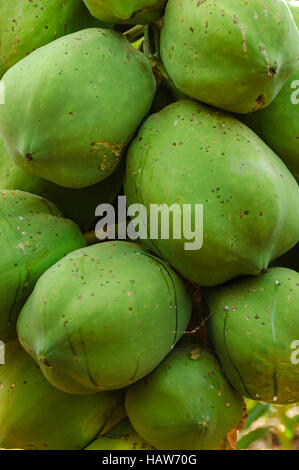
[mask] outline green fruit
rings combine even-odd
[[[122,420],[119,424],[89,445],[85,450],[151,450],[154,448],[142,439],[136,432],[132,426],[127,418]]]
[[[19,191],[0,190],[0,244],[3,248],[1,252],[0,263],[1,280],[0,285],[0,339],[4,341],[16,335],[15,325],[19,312],[27,298],[31,293],[39,277],[51,266],[71,251],[85,246],[85,241],[78,227],[71,221],[63,218],[57,208],[47,200],[31,194]]]
[[[299,160],[298,139],[299,139],[297,122],[299,117],[299,96],[298,92],[299,68],[289,79],[285,84],[277,97],[267,108],[257,113],[247,115],[243,117],[244,122],[254,130],[284,161],[297,180],[299,182]],[[299,0],[288,0],[288,4],[296,24],[299,28]]]
[[[173,235],[173,224],[170,224],[170,239],[162,239],[161,232],[157,240],[145,240],[153,251],[166,260],[185,278],[200,285],[216,285],[243,274],[256,275],[267,268],[270,262],[293,247],[299,239],[299,187],[284,164],[250,129],[228,114],[190,100],[173,103],[160,112],[149,117],[142,127],[129,149],[127,163],[125,189],[128,204],[141,203],[146,206],[150,225],[149,204],[165,204],[169,207],[176,203],[181,211],[181,229],[183,224],[184,204],[191,204],[192,226],[194,232],[196,204],[203,204],[203,246],[186,249],[186,236],[176,239]],[[196,232],[200,234],[201,223]]]
[[[132,47],[120,33],[110,30],[92,28],[65,36],[37,50],[11,68],[4,76],[5,104],[1,106],[0,129],[12,159],[24,171],[51,181],[64,187],[81,188],[100,182],[116,170],[127,144],[134,134],[141,121],[150,108],[155,92],[155,82],[150,63],[144,54]]]
[[[99,433],[115,409],[124,397],[121,392],[101,392],[92,396],[80,396],[70,395],[59,391],[50,385],[44,378],[39,368],[31,358],[23,350],[17,341],[6,343],[5,354],[5,365],[0,365],[0,448],[17,448],[27,450],[65,450],[82,449],[92,441]]]
[[[166,8],[165,21],[161,36],[161,54],[165,67],[177,88],[191,97],[225,110],[241,113],[249,113],[266,106],[276,97],[285,82],[295,71],[298,64],[299,44],[298,31],[285,0],[268,0],[266,3],[260,0],[251,0],[243,3],[238,0],[206,0],[202,1],[186,0],[169,0]]]
[[[179,343],[171,353],[149,376],[128,388],[126,396],[126,408],[132,425],[143,438],[158,449],[169,450],[207,450],[214,449],[230,430],[239,424],[243,413],[243,404],[242,397],[231,388],[224,376],[214,355],[188,340]]]
[[[39,0],[34,2],[31,0],[10,0],[8,1],[2,1],[0,5],[0,78],[13,65],[36,49],[60,37],[82,29],[94,26],[100,26],[100,24],[91,17],[81,0],[69,0],[66,2],[59,0]]]
[[[54,184],[49,181],[24,172],[13,163],[10,158],[3,140],[0,136],[0,189],[20,190],[32,193],[46,198],[58,206],[66,217],[77,223],[83,231],[91,230],[96,220],[95,214],[95,210],[98,205],[102,203],[112,203],[121,188],[123,176],[124,166],[122,163],[112,175],[99,183],[88,188],[76,189],[65,188]]]
[[[94,245],[74,252],[56,264],[41,277],[33,293],[23,308],[18,324],[18,332],[21,343],[41,367],[42,371],[51,384],[69,393],[87,394],[103,390],[119,389],[137,381],[150,372],[167,355],[186,329],[191,315],[191,300],[187,287],[172,269],[138,245],[128,242],[108,242]]]
[[[110,22],[118,24],[124,23],[129,24],[146,24],[160,18],[163,13],[163,8],[167,0],[109,0],[107,3],[107,0],[84,0],[85,3],[93,16],[105,22]]]
[[[251,399],[282,404],[299,402],[299,369],[298,365],[299,339],[299,318],[298,314],[299,296],[299,273],[286,268],[271,268],[267,273],[255,278],[247,278],[238,280],[207,292],[207,301],[209,308],[209,320],[208,327],[211,339],[219,356],[225,374],[234,388]]]
[[[250,127],[268,144],[271,149],[277,153],[283,160],[298,182],[299,180],[299,131],[298,127],[299,117],[299,66],[296,73],[292,75],[283,87],[279,94],[271,104],[262,110],[241,117],[242,121]]]

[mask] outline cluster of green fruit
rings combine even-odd
[[[283,405],[299,401],[299,368],[296,350],[299,345],[299,286],[298,261],[299,219],[299,32],[299,1],[271,0],[83,0],[11,0],[0,3],[0,70],[2,101],[0,111],[0,339],[5,348],[5,364],[0,366],[0,447],[30,449],[213,449],[225,445],[225,436],[240,425],[244,416],[244,397]],[[94,227],[96,205],[113,202],[121,190],[123,181],[128,204],[204,205],[203,247],[199,250],[185,250],[185,238],[149,239],[141,243],[115,240],[86,246],[87,235]],[[201,287],[201,306],[199,315],[193,300]],[[195,210],[191,209],[191,226],[195,224]]]

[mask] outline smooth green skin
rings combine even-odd
[[[92,15],[102,21],[106,22],[110,22],[118,24],[148,24],[159,18],[163,15],[163,8],[167,0],[88,0],[84,0],[85,3]]]
[[[260,0],[251,0],[247,2],[218,0],[202,0],[198,2],[193,0],[169,0],[166,7],[165,20],[161,35],[161,56],[168,72],[174,83],[180,91],[198,100],[228,111],[243,113],[249,113],[266,106],[276,97],[286,80],[295,72],[299,55],[299,37],[296,25],[284,0],[267,0],[266,5]]]
[[[5,365],[0,365],[0,447],[8,449],[16,448],[27,450],[71,450],[82,449],[92,441],[99,433],[123,398],[123,394],[119,392],[102,392],[87,397],[71,395],[59,391],[50,385],[44,378],[39,368],[31,358],[23,350],[17,340],[6,344],[5,353]]]
[[[5,104],[1,106],[0,129],[13,161],[24,171],[51,181],[62,186],[73,188],[83,188],[100,182],[116,170],[125,148],[137,129],[141,121],[149,110],[155,93],[156,86],[150,63],[144,54],[132,47],[121,34],[111,30],[91,28],[60,38],[34,52],[13,66],[5,75],[3,79],[5,90]]]
[[[231,388],[221,370],[218,361],[214,355],[188,340],[180,342],[167,358],[146,378],[134,385],[128,388],[126,395],[126,407],[131,423],[138,433],[148,442],[158,449],[162,450],[207,450],[214,449],[230,430],[239,424],[243,413],[243,401],[241,396]]]
[[[2,0],[0,6],[0,78],[13,65],[36,49],[60,37],[82,29],[95,26],[100,27],[100,23],[90,16],[89,12],[81,0],[68,0],[64,2],[60,0]]]
[[[142,439],[136,432],[132,426],[129,420],[127,419],[122,420],[119,424],[88,446],[85,450],[153,450],[154,448],[149,444]]]
[[[42,371],[51,384],[69,393],[87,394],[103,390],[119,389],[137,381],[147,374],[162,361],[185,331],[191,316],[191,302],[189,290],[184,282],[164,263],[137,244],[119,241],[101,243],[74,252],[56,264],[41,277],[34,291],[22,310],[18,324],[18,332],[21,343],[41,367]]]
[[[15,325],[20,311],[27,298],[31,293],[39,277],[51,266],[64,256],[72,251],[85,246],[86,244],[78,226],[71,221],[63,218],[59,210],[50,202],[38,196],[19,191],[0,190],[0,244],[1,248],[0,267],[0,340],[5,341],[12,337],[16,337]]]
[[[246,126],[228,114],[189,100],[174,103],[148,118],[129,148],[125,181],[125,190],[128,205],[136,202],[144,204],[149,211],[149,204],[179,204],[183,214],[183,204],[192,204],[192,219],[194,223],[195,204],[203,204],[203,247],[199,250],[188,251],[184,249],[185,239],[172,239],[172,228],[170,240],[145,240],[148,246],[187,279],[200,285],[216,285],[243,274],[258,275],[274,259],[292,248],[299,239],[299,187],[282,161]]]
[[[298,314],[299,296],[299,274],[295,271],[285,268],[271,268],[267,273],[258,277],[241,279],[207,292],[207,301],[209,308],[209,315],[208,328],[210,338],[214,345],[223,367],[224,372],[234,388],[244,395],[252,399],[278,404],[294,403],[299,401],[299,365],[292,362],[292,355],[298,347],[292,348],[292,342],[299,340],[299,318]]]
[[[3,139],[0,136],[0,189],[20,190],[41,196],[49,200],[58,206],[66,217],[78,224],[83,231],[93,230],[96,219],[95,214],[95,210],[98,205],[102,203],[109,203],[113,202],[119,191],[122,185],[124,166],[122,163],[112,175],[99,183],[88,188],[76,189],[65,188],[54,184],[49,181],[24,172],[15,165],[10,158]]]
[[[299,120],[299,66],[296,73],[292,75],[283,87],[279,94],[269,106],[255,113],[240,116],[243,122],[256,132],[285,163],[298,182],[299,182],[299,128],[298,124]]]

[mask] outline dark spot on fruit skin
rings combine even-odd
[[[263,95],[259,95],[257,99],[256,100],[257,105],[257,109],[261,106],[265,106],[266,102],[265,101],[265,97]]]
[[[269,70],[271,76],[274,76],[275,75],[277,71],[277,67],[271,67]]]
[[[32,161],[33,159],[32,154],[31,153],[27,153],[25,157],[26,157],[27,161]]]

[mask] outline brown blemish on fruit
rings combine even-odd
[[[261,96],[260,94],[256,100],[256,110],[260,109],[261,107],[266,105],[265,98],[263,94],[261,94]]]

